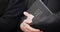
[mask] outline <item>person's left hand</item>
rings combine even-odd
[[[32,24],[32,20],[34,16],[26,12],[24,12],[24,15],[27,16],[27,20],[26,18],[21,24],[20,27],[23,32],[43,32],[38,29],[32,28],[30,25],[31,22]]]

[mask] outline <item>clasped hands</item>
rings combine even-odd
[[[38,29],[33,28],[29,25],[32,23],[32,19],[35,17],[27,12],[22,13],[26,16],[27,16],[27,20],[26,18],[20,25],[21,30],[24,32],[44,32],[42,31],[41,31]]]

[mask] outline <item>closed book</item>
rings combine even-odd
[[[44,16],[48,16],[53,14],[51,10],[50,12],[50,9],[40,0],[36,0],[32,5],[27,11],[29,13],[35,16],[34,17],[32,20],[31,27],[39,29],[46,30],[46,25],[42,25],[39,27],[40,24],[43,24],[45,22],[42,23],[42,22],[39,24],[40,20],[41,22],[40,18],[41,20]],[[33,25],[32,26],[32,24],[33,24]]]

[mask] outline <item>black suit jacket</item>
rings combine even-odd
[[[25,1],[26,0],[0,0],[0,32],[17,32],[18,27],[18,23],[21,18],[23,10],[25,9],[25,3],[24,5]]]
[[[45,32],[60,32],[60,0],[43,0],[43,1],[47,6],[53,13],[57,13],[54,15],[46,16],[41,19],[33,20],[33,22],[31,24],[32,27],[37,28],[44,31]],[[36,21],[36,22],[35,23],[35,21]]]

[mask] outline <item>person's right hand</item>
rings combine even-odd
[[[27,16],[27,20],[26,18],[21,24],[20,27],[23,32],[43,32],[38,29],[33,28],[28,24],[32,23],[32,20],[34,16],[26,12],[25,11],[24,15]]]

